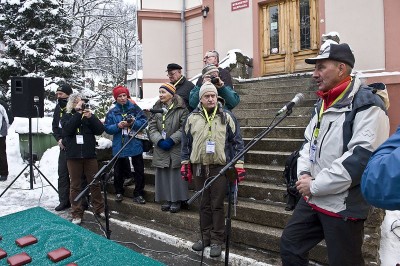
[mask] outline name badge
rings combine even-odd
[[[163,139],[166,139],[167,135],[165,131],[163,130],[161,133]]]
[[[207,141],[206,144],[206,152],[207,154],[211,154],[215,153],[215,142],[213,141]]]
[[[317,150],[315,143],[312,143],[310,147],[309,158],[310,156],[310,162],[315,163],[316,161],[316,148]]]
[[[128,128],[123,128],[122,131],[122,135],[129,135],[129,133]]]
[[[83,135],[76,135],[76,143],[79,144],[84,144]]]

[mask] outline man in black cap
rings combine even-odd
[[[52,127],[53,135],[57,142],[60,149],[58,164],[58,176],[59,174],[58,183],[59,205],[54,209],[57,211],[61,211],[66,209],[71,206],[69,199],[70,183],[69,173],[67,167],[66,152],[62,137],[62,129],[60,121],[62,117],[65,113],[66,107],[68,100],[69,95],[73,93],[71,86],[67,84],[62,84],[56,91],[56,95],[58,102],[55,109],[52,123]]]
[[[370,207],[362,196],[360,186],[361,177],[369,158],[374,150],[388,137],[389,129],[389,122],[384,102],[376,93],[376,88],[364,86],[359,78],[351,75],[355,62],[355,58],[351,49],[347,43],[339,44],[333,40],[328,40],[322,44],[318,57],[306,59],[306,63],[316,65],[312,76],[318,88],[317,94],[320,98],[315,105],[312,118],[305,131],[305,141],[299,153],[297,164],[297,178],[296,187],[302,196],[284,230],[281,237],[280,250],[283,266],[290,265],[308,265],[308,259],[309,251],[324,239],[327,247],[328,259],[328,265],[364,265],[362,249],[364,234],[364,222],[367,217]]]
[[[192,111],[192,109],[189,105],[189,98],[190,92],[194,87],[195,85],[184,77],[181,72],[183,68],[179,65],[175,63],[171,63],[167,65],[167,75],[170,81],[170,83],[174,85],[176,89],[176,94],[177,94],[182,97],[189,111]]]

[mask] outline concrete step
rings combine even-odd
[[[270,92],[272,93],[253,94],[245,95],[240,95],[240,99],[241,103],[239,104],[246,104],[249,102],[253,102],[256,100],[259,102],[265,102],[286,101],[288,102],[294,98],[294,97],[297,93],[290,93],[280,92],[274,93]],[[315,92],[302,92],[304,96],[304,100],[308,100],[317,99]]]
[[[314,91],[310,88],[307,88],[302,85],[289,86],[281,84],[278,86],[266,86],[262,84],[252,83],[248,84],[244,83],[246,84],[240,84],[239,86],[235,86],[235,91],[241,95],[245,95],[262,94],[266,93],[266,94],[282,92],[290,93],[309,92]]]
[[[256,150],[260,151],[274,151],[278,150],[284,152],[292,152],[297,149],[300,148],[304,141],[304,139],[286,139],[268,138],[264,138],[255,143],[250,150],[252,151]],[[245,145],[247,145],[254,138],[243,138]]]
[[[279,243],[282,232],[282,227],[290,216],[290,212],[280,211],[280,207],[272,206],[264,204],[243,202],[240,199],[236,211],[236,216],[232,216],[231,240],[234,244],[243,245],[253,248],[271,251],[277,253],[279,252]],[[149,200],[143,205],[133,203],[131,199],[126,198],[120,203],[114,201],[113,197],[110,196],[108,202],[111,213],[130,213],[143,219],[148,220],[149,226],[154,223],[159,224],[163,224],[181,230],[187,230],[192,238],[194,232],[199,236],[199,216],[197,210],[192,209],[188,210],[181,210],[181,212],[173,214],[169,212],[161,212],[159,203],[154,203]],[[323,264],[327,263],[326,254],[326,249],[323,243],[313,249],[310,255],[311,259],[319,263]],[[279,227],[269,226],[265,225],[271,223]],[[259,217],[265,217],[265,219],[259,221]],[[189,239],[193,241],[196,239]]]
[[[305,88],[314,86],[314,82],[311,77],[311,74],[298,74],[300,75],[294,74],[296,75],[283,77],[281,76],[274,76],[257,78],[257,79],[244,80],[234,84],[235,88],[238,86],[242,86],[261,87],[270,87],[285,86],[289,87],[296,86],[302,86]]]
[[[279,151],[275,151],[253,150],[249,150],[245,155],[245,163],[254,164],[275,165],[284,166],[285,163],[287,158],[291,153],[292,151],[287,152]]]
[[[233,110],[233,113],[235,113],[235,115],[238,110],[247,109],[266,109],[275,108],[279,109],[289,102],[289,100],[281,101],[275,101],[261,102],[256,100],[258,99],[253,99],[252,101],[248,101],[239,103]],[[312,108],[316,101],[316,99],[305,99],[299,104],[295,107],[307,107]]]
[[[243,108],[234,110],[234,113],[237,118],[256,117],[264,117],[262,116],[270,117],[275,116],[277,113],[285,104],[281,104],[283,105],[277,108],[276,107],[268,108],[262,108],[256,109],[251,107],[253,106],[247,106],[249,107],[245,109]],[[291,110],[293,111],[291,115],[292,116],[305,116],[310,117],[311,112],[313,107],[308,106],[304,107],[300,106],[296,106]]]
[[[271,138],[298,139],[304,139],[305,124],[304,126],[282,126],[280,125],[271,130],[265,137]],[[241,125],[241,133],[242,137],[247,138],[253,138],[258,135],[265,130],[266,130],[266,127],[259,126],[255,126],[249,127]]]
[[[284,180],[283,175],[284,165],[269,164],[256,164],[250,163],[245,161],[245,167],[247,176],[246,177],[246,181],[250,181],[262,183],[267,183],[281,186],[284,184]],[[145,174],[146,184],[154,185],[155,180],[154,175],[155,175],[155,171],[153,167],[151,167],[151,157],[144,159],[145,165]],[[193,189],[192,185],[189,186]],[[288,152],[289,154],[292,152]]]
[[[238,121],[241,127],[266,127],[270,125],[272,121],[277,122],[279,118],[277,118],[270,116],[267,116],[263,117],[256,117],[238,118]],[[310,116],[289,116],[282,120],[281,123],[278,125],[283,126],[302,127],[306,127],[306,126],[310,120]]]

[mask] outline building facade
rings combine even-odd
[[[367,82],[384,82],[388,87],[391,104],[389,111],[392,132],[400,122],[398,115],[400,108],[400,50],[397,45],[400,41],[400,15],[400,1],[395,0],[260,0],[147,0],[141,2],[141,8],[138,13],[139,35],[143,48],[143,89],[144,97],[157,96],[159,84],[168,80],[165,71],[168,63],[177,63],[182,66],[186,77],[190,78],[200,73],[203,65],[202,58],[206,50],[217,50],[220,54],[220,58],[225,56],[229,50],[238,49],[245,55],[253,59],[253,77],[259,77],[312,71],[313,67],[304,63],[305,58],[316,55],[319,49],[322,34],[334,31],[339,33],[341,42],[349,43],[354,51],[356,59],[354,70],[362,72]]]

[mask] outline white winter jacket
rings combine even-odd
[[[7,113],[4,107],[0,104],[0,137],[3,137],[7,136],[9,124],[9,121]]]
[[[311,196],[308,200],[309,204],[316,206],[320,209],[335,213],[345,218],[365,219],[368,214],[369,206],[362,196],[360,189],[360,180],[369,158],[374,150],[389,137],[389,120],[382,99],[374,92],[373,88],[361,85],[361,81],[356,77],[351,82],[350,88],[340,100],[323,112],[318,137],[314,139],[313,132],[316,127],[322,100],[317,101],[312,118],[305,132],[305,142],[300,152],[297,169],[298,176],[304,173],[309,173],[313,178],[311,185]],[[310,149],[311,143],[316,143],[316,159],[314,163],[310,162]]]

